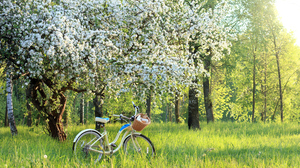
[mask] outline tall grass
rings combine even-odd
[[[299,124],[295,123],[286,123],[282,124],[272,123],[265,124],[259,123],[254,124],[248,123],[226,123],[218,122],[213,124],[209,124],[201,123],[202,131],[191,131],[187,129],[187,125],[179,124],[152,124],[143,130],[142,133],[151,139],[156,149],[156,156],[152,161],[135,160],[131,160],[125,157],[121,151],[111,157],[106,157],[105,161],[85,167],[170,167],[254,167],[298,167],[300,164],[300,146]],[[77,133],[86,128],[93,128],[95,124],[83,126],[73,126],[68,128],[68,140],[64,142],[58,142],[42,132],[41,128],[34,127],[30,128],[19,126],[18,128],[19,134],[14,137],[11,136],[9,128],[0,128],[0,167],[84,167],[77,162],[72,153],[72,142]],[[121,124],[108,124],[107,129],[112,140],[121,126]]]

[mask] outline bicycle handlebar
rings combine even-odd
[[[132,117],[130,118],[125,116],[121,114],[120,115],[114,114],[113,113],[112,117],[119,117],[120,119],[125,118],[123,119],[133,120],[134,116],[137,115],[137,113],[139,109],[139,107],[135,105],[133,101],[132,102],[132,103],[135,109],[135,115]]]
[[[132,102],[132,103],[135,109],[135,114],[136,116],[139,109],[139,107],[135,105],[133,101]]]
[[[111,116],[116,117],[120,117],[122,120],[122,118],[130,120],[130,118],[121,114],[119,115],[114,114]]]

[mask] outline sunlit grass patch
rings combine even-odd
[[[103,161],[96,164],[92,164],[86,167],[99,167],[100,165],[104,167],[204,167],[296,167],[300,165],[299,148],[299,141],[300,137],[297,123],[283,123],[285,124],[269,123],[264,124],[260,123],[253,124],[251,123],[229,123],[218,122],[211,124],[201,123],[201,131],[196,131],[188,130],[187,125],[170,123],[166,124],[152,123],[141,132],[149,138],[155,146],[156,152],[156,157],[150,161],[137,159],[133,160],[129,157],[123,156],[124,152],[120,151],[111,157],[107,155]],[[43,133],[42,129],[38,127],[29,128],[21,126],[18,127],[19,134],[14,137],[11,136],[9,128],[0,128],[0,167],[85,167],[77,162],[73,155],[72,151],[73,139],[77,133],[86,128],[94,128],[94,125],[76,126],[70,126],[67,128],[68,138],[65,142],[59,142]],[[108,124],[107,127],[111,141],[122,125],[118,124]]]

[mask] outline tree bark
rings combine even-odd
[[[188,125],[189,129],[194,129],[194,130],[198,129],[202,129],[200,127],[199,121],[198,102],[198,97],[196,97],[196,88],[190,86],[189,91],[189,96],[188,113]],[[195,80],[194,83],[197,83],[197,80]]]
[[[278,79],[279,85],[280,101],[280,110],[281,118],[281,122],[283,122],[283,96],[282,91],[281,78],[280,67],[279,58],[279,54],[280,53],[276,52],[276,56],[278,71]]]
[[[13,110],[12,93],[13,91],[12,80],[10,67],[10,63],[8,60],[7,66],[6,81],[7,100],[7,108],[8,120],[11,132],[11,133],[13,136],[18,134],[17,128],[15,122],[14,113],[13,115]]]
[[[89,101],[87,101],[86,104],[86,111],[85,118],[87,120],[85,120],[87,124],[89,117],[88,119],[89,111]]]
[[[277,51],[277,47],[275,35],[273,34],[274,39],[273,43],[274,42],[275,53],[277,65],[278,73],[279,90],[280,98],[280,108],[281,122],[283,122],[283,97],[282,90],[281,77],[280,68],[279,55],[279,51]]]
[[[180,114],[179,113],[179,102],[180,102],[178,93],[176,93],[175,98],[175,119],[176,123],[180,123],[180,119],[179,118]]]
[[[103,96],[96,95],[94,99],[93,98],[93,103],[95,107],[95,117],[103,117],[103,113],[102,109],[103,105]],[[100,124],[99,126],[96,122],[96,130],[99,130],[100,128]]]
[[[211,98],[211,94],[209,78],[208,76],[204,76],[203,78],[203,82],[204,98],[205,107],[207,120],[207,123],[212,122],[214,122],[213,106]],[[208,72],[210,72],[211,60],[211,55],[205,59],[204,64],[204,69]]]
[[[256,78],[255,76],[256,72],[256,55],[254,52],[253,57],[253,62],[254,60],[253,65],[253,95],[252,110],[252,122],[255,122],[255,100],[256,84],[256,80],[255,82]]]
[[[45,83],[49,88],[53,88],[51,81],[46,81],[47,79],[42,80],[38,79],[31,79],[31,81],[28,89],[26,95],[28,99],[31,99],[32,104],[37,108],[39,112],[44,114],[45,118],[43,118],[48,120],[47,124],[47,128],[46,128],[50,136],[61,141],[65,141],[67,136],[66,135],[63,128],[62,118],[64,113],[67,99],[66,98],[63,93],[68,89],[64,87],[60,90],[56,90],[52,89],[50,93],[47,94],[51,96],[48,99],[43,87]],[[52,106],[56,103],[54,102],[58,102],[59,106]],[[38,94],[39,92],[39,96],[38,98]],[[42,115],[40,114],[40,116],[44,116]]]
[[[165,120],[166,124],[168,121],[168,111],[169,107],[168,109],[168,103],[166,103],[166,107]]]
[[[8,117],[7,102],[6,104],[5,117],[4,122],[4,126],[7,127],[9,126]]]
[[[266,121],[267,105],[267,54],[265,54],[265,58],[264,69],[264,86],[263,88],[264,92],[263,90],[264,96],[264,106],[263,119],[264,123]]]
[[[213,107],[212,103],[210,90],[209,87],[210,83],[209,85],[209,78],[207,77],[205,77],[203,81],[204,97],[205,109],[206,111],[207,123],[212,122],[214,122]]]
[[[84,122],[84,102],[83,93],[80,101],[80,107],[79,111],[80,115],[80,122],[83,126]]]
[[[52,111],[51,113],[52,114],[47,117],[49,121],[48,124],[49,128],[49,132],[52,137],[55,138],[59,139],[61,141],[65,141],[67,137],[64,131],[62,120],[63,114],[64,113],[67,100],[65,96],[62,94],[60,94],[60,107],[57,109]]]
[[[168,114],[169,122],[172,122],[172,108],[171,110],[172,106],[171,108],[171,103],[169,103],[168,108]]]
[[[151,101],[152,93],[151,89],[150,88],[147,98],[146,103],[147,107],[146,112],[149,118],[151,118],[151,103],[152,99]]]

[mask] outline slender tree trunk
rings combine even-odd
[[[256,87],[256,83],[255,79],[256,80],[255,76],[256,72],[256,55],[254,52],[253,57],[253,62],[254,60],[253,65],[253,95],[252,110],[252,122],[255,122],[255,97]]]
[[[198,129],[202,129],[200,127],[199,121],[198,102],[198,97],[196,97],[196,88],[190,86],[189,91],[189,96],[188,113],[188,125],[189,129],[194,129],[194,130]],[[192,82],[197,83],[197,79],[194,81]]]
[[[168,109],[168,103],[166,103],[166,110],[165,121],[167,124],[168,120],[168,111],[169,107]]]
[[[7,102],[6,104],[5,117],[4,122],[4,126],[7,127],[9,126],[8,117]]]
[[[263,91],[264,95],[264,121],[263,119],[264,123],[266,121],[267,105],[267,54],[265,54],[265,58],[264,71],[264,93]]]
[[[88,119],[89,111],[89,101],[87,101],[86,104],[86,116],[85,114],[86,118],[86,122],[87,124],[89,117]]]
[[[203,83],[204,97],[205,109],[206,111],[207,123],[212,122],[214,122],[213,108],[212,99],[211,101],[211,96],[210,83],[209,78],[208,76],[204,76],[203,79]],[[206,58],[204,62],[204,69],[208,72],[210,72],[211,60],[211,56],[210,56]]]
[[[17,128],[15,122],[14,114],[13,113],[13,109],[12,94],[13,90],[12,79],[11,74],[10,63],[8,60],[7,66],[6,81],[7,79],[6,83],[7,99],[7,111],[9,124],[11,132],[11,133],[13,136],[18,134]]]
[[[150,88],[147,98],[146,103],[147,107],[146,112],[149,118],[151,118],[151,103],[152,99],[151,101],[152,93],[151,89]]]
[[[282,91],[281,78],[280,67],[279,58],[279,54],[280,53],[276,52],[276,56],[278,71],[278,77],[279,85],[280,101],[280,110],[281,118],[281,122],[283,122],[283,96]]]
[[[179,111],[179,102],[180,102],[178,93],[176,91],[175,100],[175,119],[176,123],[180,123],[179,114],[180,116]]]
[[[172,110],[171,103],[169,103],[168,107],[168,111],[169,113],[168,114],[169,118],[169,122],[172,122]]]
[[[80,122],[83,126],[84,122],[84,102],[83,93],[80,101],[80,108],[79,113],[80,111]]]

